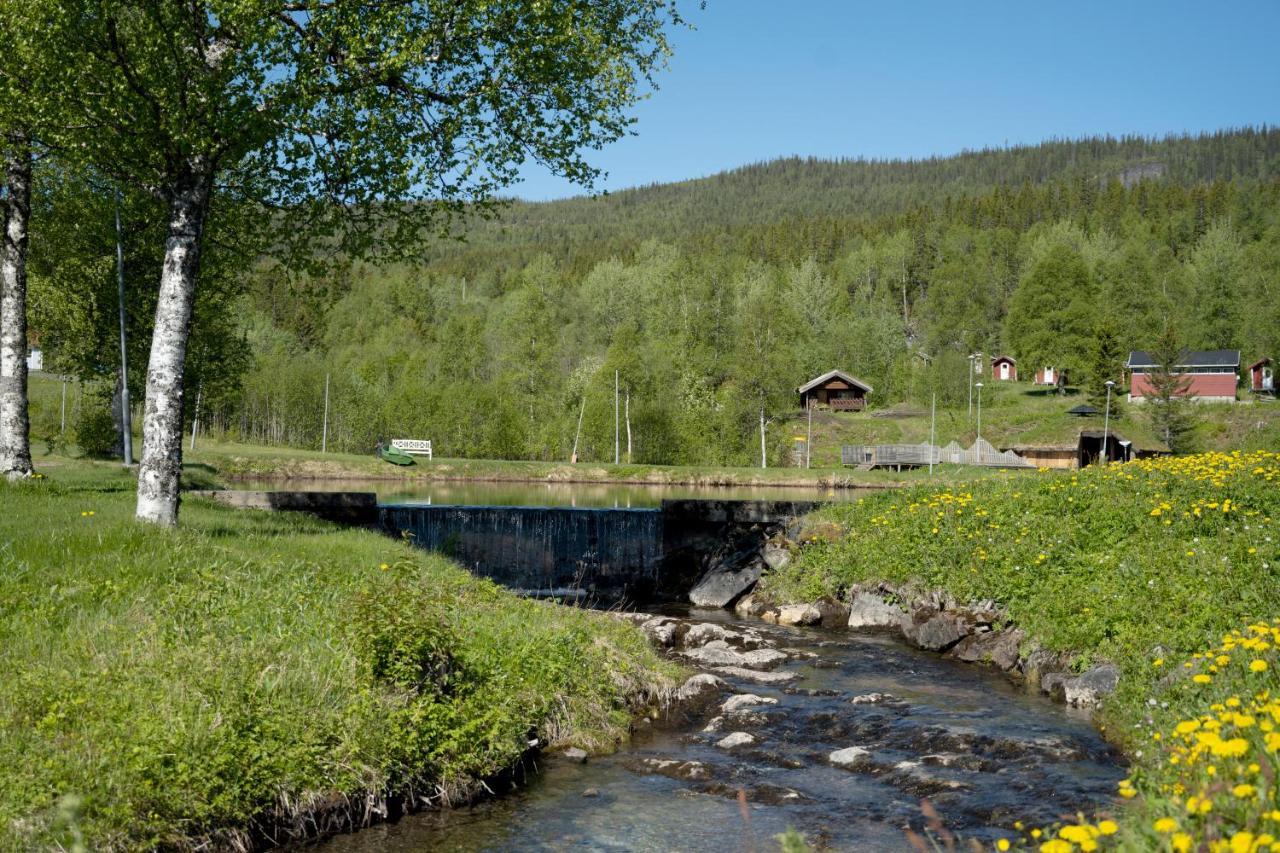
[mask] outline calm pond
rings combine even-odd
[[[646,727],[622,751],[578,765],[551,756],[518,788],[499,799],[469,808],[413,815],[320,844],[325,853],[426,853],[432,851],[608,850],[613,851],[776,851],[774,836],[794,827],[818,850],[910,850],[903,827],[922,829],[921,799],[928,797],[959,837],[987,842],[1011,834],[1014,820],[1040,824],[1109,804],[1124,770],[1120,760],[1083,715],[1021,691],[996,673],[915,650],[889,638],[744,622],[723,611],[694,611],[691,615],[735,631],[750,630],[790,657],[776,672],[795,674],[790,683],[769,686],[726,677],[734,691],[755,694],[768,703],[728,713],[713,731],[705,730],[714,709],[694,718]],[[738,729],[754,736],[754,745],[729,751],[716,742]],[[857,746],[861,761],[845,769],[832,765],[831,753]]]
[[[316,491],[376,491],[380,503],[435,505],[569,507],[592,508],[650,508],[659,506],[663,500],[688,499],[809,501],[816,500],[853,500],[869,493],[866,488],[827,489],[811,487],[768,486],[758,487],[673,486],[620,483],[569,483],[457,481],[413,482],[381,480],[342,479],[305,481],[240,481],[233,488],[256,490],[298,489]]]

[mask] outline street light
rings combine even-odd
[[[1104,420],[1104,433],[1102,445],[1102,460],[1104,464],[1109,461],[1109,456],[1107,447],[1108,443],[1109,427],[1109,410],[1111,393],[1115,383],[1112,379],[1105,382],[1106,392],[1106,402]]]
[[[976,430],[977,434],[977,440],[981,441],[981,394],[983,386],[983,383],[979,381],[975,385],[978,391],[977,404],[977,426]],[[981,449],[979,447],[979,454],[981,453]]]
[[[982,360],[982,353],[972,353],[967,356],[969,363],[968,377],[969,383],[969,393],[968,416],[973,418],[973,399],[974,377],[978,370],[978,366],[975,362]]]

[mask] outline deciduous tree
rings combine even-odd
[[[347,255],[400,256],[422,247],[426,230],[447,231],[452,216],[491,205],[496,192],[516,179],[521,164],[531,160],[588,186],[597,173],[581,153],[621,137],[629,126],[628,112],[668,53],[666,26],[680,19],[670,0],[580,0],[568,4],[529,0],[422,0],[375,4],[353,0],[205,0],[141,3],[128,0],[26,0],[14,22],[20,39],[37,44],[63,65],[63,79],[52,95],[75,117],[67,126],[72,150],[103,173],[154,193],[167,206],[167,232],[148,370],[137,518],[166,526],[177,523],[185,361],[205,229],[223,197],[263,202],[262,225],[281,225],[277,255],[312,260],[324,249]]]

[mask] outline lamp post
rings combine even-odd
[[[969,392],[968,413],[969,418],[973,417],[973,399],[974,377],[977,370],[976,361],[981,358],[981,353],[972,353],[967,356],[969,364],[968,388]]]
[[[1109,425],[1109,416],[1110,398],[1112,390],[1115,384],[1113,380],[1108,380],[1105,382],[1106,390],[1106,401],[1104,419],[1104,433],[1101,452],[1102,454],[1102,461],[1104,464],[1109,461],[1108,447]]]
[[[977,401],[977,427],[976,425],[977,440],[981,441],[981,394],[983,386],[983,382],[977,382],[975,386],[978,392]]]

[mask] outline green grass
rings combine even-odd
[[[1175,724],[1231,697],[1280,696],[1279,662],[1272,651],[1269,669],[1255,673],[1243,655],[1216,666],[1199,651],[1220,646],[1224,634],[1280,615],[1280,454],[1261,451],[1157,459],[1036,477],[995,477],[956,488],[917,486],[823,509],[817,518],[840,525],[846,536],[805,546],[791,564],[761,580],[760,595],[775,601],[811,600],[824,595],[844,597],[854,584],[885,581],[946,590],[962,601],[993,599],[1004,607],[1009,619],[1045,648],[1069,655],[1078,669],[1102,659],[1117,662],[1123,673],[1119,690],[1105,705],[1099,723],[1138,760],[1143,780],[1137,807],[1126,811],[1125,830],[1116,838],[1140,850],[1158,844],[1148,818],[1181,807],[1175,789],[1181,768],[1161,750]],[[1280,805],[1280,756],[1274,748],[1253,758],[1260,793],[1234,827],[1259,825],[1263,813]],[[1192,673],[1211,676],[1204,685],[1191,681]]]
[[[465,796],[478,781],[514,765],[534,732],[551,742],[607,749],[625,736],[634,712],[672,684],[677,673],[654,653],[638,631],[600,615],[517,598],[443,560],[372,532],[341,529],[301,515],[239,512],[196,500],[184,501],[182,529],[166,532],[133,522],[132,480],[116,466],[44,457],[47,479],[0,487],[0,712],[0,849],[28,849],[70,845],[78,831],[91,850],[185,846],[210,838],[222,844],[255,829],[300,827],[307,812],[398,792],[445,798]]]

